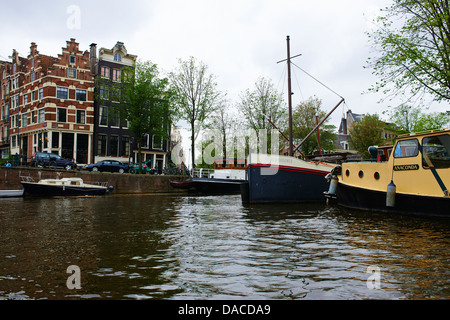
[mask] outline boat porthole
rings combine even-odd
[[[346,176],[349,177],[350,173],[350,172],[347,168],[346,172]]]
[[[364,174],[362,170],[360,170],[358,174],[359,177],[362,178],[364,177]]]
[[[375,172],[374,176],[375,180],[379,180],[380,178],[380,174],[377,172]]]

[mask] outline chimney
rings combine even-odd
[[[35,42],[31,42],[30,49],[30,55],[36,55],[38,53],[37,48],[37,44]]]
[[[97,48],[97,44],[93,43],[90,46],[90,70],[91,74],[96,75],[97,73],[97,52],[96,54]]]
[[[343,117],[341,121],[342,121],[342,126],[343,134],[346,135],[348,134],[347,129],[347,119]]]

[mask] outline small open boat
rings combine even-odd
[[[194,182],[190,179],[183,181],[170,181],[171,186],[175,188],[184,189],[189,189],[193,187],[194,187]]]
[[[21,182],[24,188],[26,194],[34,196],[79,196],[98,195],[102,195],[112,191],[113,187],[107,187],[104,182],[97,185],[84,183],[81,178],[71,177],[73,178],[53,179],[45,179],[35,182],[30,179]]]
[[[24,189],[20,189],[22,190],[0,190],[0,198],[5,198],[18,197],[22,197],[24,193]]]

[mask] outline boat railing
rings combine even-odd
[[[448,128],[432,129],[430,130],[420,131],[408,133],[398,135],[397,139],[398,138],[402,138],[419,135],[430,134],[442,132],[446,131],[450,129],[450,127]]]
[[[202,168],[196,169],[198,168],[194,168],[192,171],[192,177],[199,178],[208,178],[210,174],[214,172],[214,169]]]
[[[35,180],[30,176],[20,176],[22,182],[35,182]]]

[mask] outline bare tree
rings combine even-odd
[[[275,128],[269,123],[268,119],[281,130],[284,131],[287,126],[287,109],[282,94],[276,91],[271,81],[261,77],[255,83],[254,91],[247,90],[241,95],[241,99],[238,105],[238,109],[242,114],[246,122],[247,127],[255,131],[259,140],[259,129],[266,129],[270,130]],[[270,135],[268,138],[268,144],[270,144]]]
[[[282,121],[286,114],[284,102],[282,96],[274,87],[271,81],[261,77],[255,82],[255,86],[253,92],[248,89],[241,95],[241,100],[238,106],[247,121],[248,126],[253,130],[266,129],[271,129],[272,127],[267,121],[267,117],[276,124]]]
[[[179,68],[174,72],[169,75],[177,96],[175,100],[176,102],[180,119],[186,120],[190,124],[191,132],[191,154],[193,167],[195,167],[195,142],[201,129],[204,127],[206,121],[211,114],[215,112],[221,95],[217,88],[214,75],[208,73],[208,67],[202,62],[197,62],[194,57],[190,57],[188,61],[179,60]]]
[[[222,154],[225,159],[230,151],[231,150],[227,150],[228,144],[231,148],[234,141],[228,141],[231,135],[231,131],[235,128],[236,121],[232,117],[227,107],[227,101],[223,99],[214,117],[212,117],[210,127],[216,132],[220,134],[220,139],[222,143]],[[234,148],[230,149],[234,151]]]

